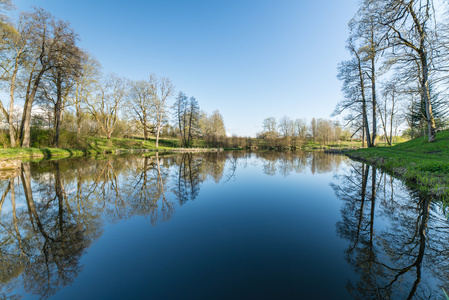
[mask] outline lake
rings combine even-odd
[[[228,152],[169,155],[132,155],[73,158],[35,163],[23,163],[22,170],[16,174],[3,172],[0,184],[0,298],[45,299],[427,299],[444,299],[443,288],[449,292],[449,229],[448,214],[439,200],[419,193],[407,184],[379,170],[343,156],[316,152]]]

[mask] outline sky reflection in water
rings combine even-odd
[[[256,153],[233,152],[150,157],[134,156],[71,159],[37,163],[25,163],[19,177],[1,181],[0,283],[2,296],[22,296],[26,298],[97,299],[149,298],[156,299],[278,299],[323,298],[342,299],[361,298],[394,299],[442,297],[441,286],[448,290],[448,223],[438,200],[418,194],[397,180],[373,168],[340,156],[321,153],[264,152]]]

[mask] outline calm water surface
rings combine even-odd
[[[24,164],[19,174],[1,174],[4,179],[0,183],[0,298],[23,299],[255,299],[444,299],[443,288],[449,292],[449,223],[440,201],[418,193],[401,182],[374,168],[338,155],[320,153],[264,152],[256,153],[234,152],[149,157],[137,156],[82,158]]]

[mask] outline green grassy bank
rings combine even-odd
[[[179,147],[179,142],[174,139],[160,139],[158,148],[155,147],[155,139],[150,139],[145,141],[140,139],[120,138],[113,138],[109,139],[92,137],[87,139],[83,145],[77,149],[51,148],[12,148],[0,149],[0,159],[9,159],[16,158],[37,160],[60,157],[66,157],[101,154],[130,152],[144,150],[153,151],[167,151]],[[197,142],[193,147],[203,147],[202,142]]]
[[[437,133],[437,141],[433,143],[427,143],[427,139],[422,137],[390,147],[384,147],[368,148],[351,151],[346,153],[349,157],[369,163],[395,175],[417,184],[417,188],[423,191],[443,198],[447,201],[449,198],[449,130]]]

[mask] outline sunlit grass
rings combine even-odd
[[[449,131],[437,132],[437,141],[433,143],[428,143],[426,139],[421,137],[394,146],[388,147],[381,146],[374,148],[361,149],[349,152],[348,155],[354,158],[362,160],[383,168],[388,171],[415,183],[419,184],[419,189],[429,193],[449,199]]]
[[[168,151],[171,149],[180,147],[180,142],[177,138],[167,139],[163,138],[159,140],[159,147],[156,149],[155,139],[151,138],[147,140],[132,138],[113,138],[109,139],[103,138],[87,137],[85,141],[76,149],[54,148],[47,147],[45,148],[10,148],[0,149],[0,159],[24,158],[33,160],[54,158],[59,157],[65,157],[80,156],[92,154],[101,154],[118,153],[140,151],[142,150],[147,151]],[[205,144],[203,140],[194,140],[193,147],[205,148]]]

